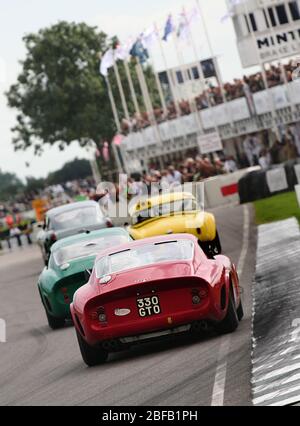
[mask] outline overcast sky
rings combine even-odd
[[[24,58],[25,52],[22,40],[24,34],[37,31],[41,28],[55,23],[60,20],[74,21],[78,22],[83,21],[92,25],[96,25],[108,34],[113,35],[117,34],[121,40],[137,35],[156,21],[162,28],[169,12],[176,16],[184,5],[188,10],[195,6],[195,0],[154,0],[148,1],[132,0],[17,0],[0,0],[0,151],[0,168],[5,171],[14,171],[22,178],[29,175],[40,177],[62,166],[65,162],[76,157],[87,158],[92,154],[74,144],[62,154],[54,147],[46,150],[42,157],[35,157],[31,151],[15,153],[11,144],[12,136],[10,129],[15,123],[15,112],[10,110],[6,105],[6,99],[3,94],[15,80],[20,70],[19,60]],[[243,72],[238,55],[235,39],[235,35],[231,21],[221,24],[219,19],[227,12],[225,0],[200,0],[207,23],[214,51],[219,56],[220,66],[224,80],[231,80],[237,76],[241,76]],[[197,26],[194,30],[198,51],[202,58],[208,57],[209,53],[202,28]],[[186,62],[194,59],[191,55],[191,48],[182,46]],[[156,56],[157,66],[161,68],[160,57]],[[168,53],[168,61],[173,62],[172,54]],[[30,168],[26,168],[26,162],[30,162]]]

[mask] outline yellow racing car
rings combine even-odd
[[[131,220],[131,225],[128,230],[131,236],[134,240],[138,240],[163,235],[186,233],[191,234],[197,237],[200,245],[207,255],[211,257],[218,254],[221,254],[222,250],[219,236],[214,215],[201,210],[193,194],[180,192],[181,193],[171,193],[159,195],[151,198],[146,198],[141,200],[131,207],[130,206],[129,212]]]

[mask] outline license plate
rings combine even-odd
[[[159,315],[161,312],[159,297],[157,296],[153,296],[149,297],[141,298],[137,299],[137,305],[139,316],[143,318],[152,316],[157,315]]]

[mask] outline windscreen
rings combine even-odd
[[[152,218],[170,215],[181,213],[186,213],[194,211],[199,210],[199,207],[195,199],[191,199],[177,200],[179,201],[163,203],[159,205],[153,207],[149,209],[142,210],[137,212],[133,215],[132,220],[133,225],[141,223],[148,220]]]
[[[142,268],[147,266],[166,262],[177,261],[187,261],[193,259],[194,243],[189,240],[180,240],[178,241],[167,242],[156,244],[146,244],[142,246],[139,246],[129,250],[112,254],[99,260],[96,265],[96,274],[97,278],[136,268]]]
[[[56,264],[60,266],[75,260],[92,256],[98,255],[100,251],[107,249],[111,247],[120,245],[128,242],[128,237],[125,235],[111,235],[107,237],[96,238],[90,241],[85,241],[57,249],[53,254],[54,259]]]
[[[61,230],[66,230],[72,228],[85,228],[83,227],[88,226],[99,223],[103,216],[100,210],[95,207],[78,207],[78,209],[75,209],[58,214],[51,219],[51,225],[52,229],[60,231]]]

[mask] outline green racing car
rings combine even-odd
[[[88,232],[65,238],[57,242],[52,246],[48,266],[45,267],[38,280],[38,287],[42,303],[44,307],[49,325],[53,330],[61,328],[65,325],[66,320],[71,319],[70,306],[73,300],[73,296],[77,289],[87,283],[97,255],[103,250],[126,243],[132,240],[127,231],[122,228],[110,228],[110,229]]]

